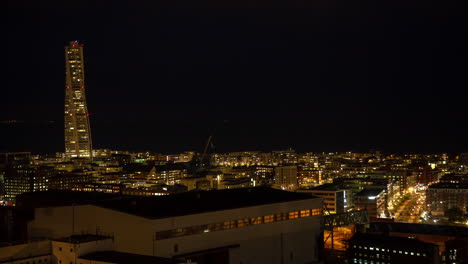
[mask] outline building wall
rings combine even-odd
[[[412,237],[417,239],[420,241],[437,245],[439,249],[439,255],[443,255],[442,254],[445,250],[445,243],[450,240],[456,239],[456,237],[452,236],[444,236],[436,234],[432,235],[413,233],[405,233],[389,232],[390,237],[391,236],[406,237]]]
[[[426,192],[426,202],[427,210],[432,212],[434,215],[442,214],[448,209],[453,207],[457,207],[466,213],[468,209],[468,189],[444,188],[431,188],[429,187]]]
[[[280,166],[275,168],[275,184],[279,185],[283,189],[289,190],[293,190],[297,189],[298,185],[297,170],[297,166]]]
[[[57,241],[52,241],[52,258],[54,263],[65,264],[74,264],[81,263],[81,259],[78,263],[78,257],[84,255],[88,253],[99,251],[113,250],[113,243],[112,239],[105,239],[103,240],[94,240],[89,242],[81,243],[72,243]]]
[[[3,264],[30,264],[34,263],[39,264],[45,264],[54,263],[52,260],[50,253],[49,255],[37,256],[33,257],[29,257],[22,259],[12,260],[8,260],[4,262],[0,262]]]
[[[34,260],[36,264],[37,263],[50,263],[50,257],[51,247],[50,240],[42,240],[44,241],[29,242],[31,243],[0,247],[0,263],[10,263],[14,264],[21,263],[25,264],[26,262],[33,263]]]
[[[28,234],[29,238],[47,237],[54,239],[65,237],[75,234],[89,234],[108,235],[115,238],[114,243],[116,251],[129,252],[139,254],[152,254],[152,246],[154,225],[151,220],[144,218],[100,207],[88,205],[82,206],[71,206],[40,208],[36,209],[35,214],[35,220],[28,224]],[[134,241],[140,241],[136,244]]]
[[[78,258],[78,262],[81,264],[109,264],[109,262],[105,262],[93,260],[84,259]]]
[[[402,248],[402,246],[396,244],[391,246],[383,244],[384,245],[373,244],[369,246],[369,243],[364,242],[360,243],[350,243],[349,247],[349,263],[401,263],[424,264],[440,264],[440,258],[438,254],[438,250],[436,245],[429,247],[418,247]]]
[[[369,217],[380,217],[380,215],[384,213],[386,208],[385,194],[386,193],[382,192],[379,195],[375,196],[356,196],[354,197],[355,209],[360,210],[367,210],[369,215]]]
[[[309,193],[314,196],[316,196],[322,198],[325,205],[328,210],[333,214],[339,213],[343,213],[345,210],[345,191],[343,190],[298,190],[295,192]]]
[[[321,210],[321,202],[319,198],[305,200],[244,208],[153,220],[107,209],[89,205],[81,206],[75,206],[75,234],[91,232],[114,236],[114,250],[131,253],[167,257],[224,246],[239,245],[239,248],[231,250],[230,263],[303,263],[317,259],[317,240],[320,235],[320,215],[269,223],[260,224],[220,231],[156,240],[156,232],[181,228],[255,217],[308,209]],[[54,238],[64,237],[72,234],[72,207],[36,208],[36,218],[29,225],[29,233],[31,238],[44,236],[48,234]]]
[[[8,201],[16,202],[16,196],[28,192],[47,191],[49,187],[49,180],[51,179],[55,172],[52,168],[45,166],[34,167],[32,166],[21,166],[14,168],[9,168],[5,170],[5,176],[4,180],[5,188],[5,200]]]

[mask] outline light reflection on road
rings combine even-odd
[[[413,193],[409,195],[409,199],[406,201],[397,209],[394,217],[396,222],[417,223],[421,223],[420,216],[424,209],[425,197],[424,192],[420,193]]]

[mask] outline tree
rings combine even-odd
[[[445,216],[449,218],[447,219],[451,222],[464,220],[463,219],[463,212],[460,208],[456,207],[453,207],[446,210],[445,211]]]

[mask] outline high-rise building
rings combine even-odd
[[[275,167],[275,184],[284,190],[296,190],[298,186],[297,171],[297,166],[292,166],[288,165],[290,166],[281,166]]]
[[[92,158],[92,147],[91,134],[89,120],[89,116],[87,108],[85,92],[84,69],[83,45],[78,43],[78,41],[72,41],[69,46],[65,46],[66,78],[65,101],[65,156],[68,158]]]

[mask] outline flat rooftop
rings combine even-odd
[[[335,191],[339,190],[338,185],[330,183],[326,183],[328,184],[324,184],[309,188],[307,190],[327,191]]]
[[[354,234],[349,240],[350,244],[364,245],[378,247],[384,247],[404,249],[421,249],[426,248],[437,247],[437,245],[420,241],[416,239],[405,238],[403,237],[383,236],[379,234],[359,233]]]
[[[94,261],[105,262],[119,264],[132,264],[136,263],[143,264],[173,264],[184,263],[183,261],[179,261],[172,259],[160,257],[141,255],[121,252],[113,251],[99,251],[80,256],[79,258],[82,259]]]
[[[221,190],[201,191],[194,191],[186,192],[164,196],[157,196],[145,197],[137,196],[129,197],[118,200],[113,200],[97,203],[96,205],[124,212],[149,218],[163,218],[203,213],[217,211],[270,204],[318,198],[309,194],[284,191],[276,189],[264,187],[256,187],[254,188],[242,188]]]
[[[468,227],[456,226],[440,225],[420,224],[410,223],[388,222],[371,222],[368,232],[375,233],[386,232],[397,233],[418,234],[422,234],[438,236],[468,237]]]
[[[382,188],[367,188],[369,189],[365,189],[357,193],[356,196],[376,196],[380,194],[380,193],[386,189]]]
[[[427,187],[430,189],[468,189],[468,183],[464,183],[463,182],[459,183],[438,183],[432,184]]]
[[[263,205],[295,201],[313,199],[321,199],[306,193],[299,193],[280,190],[267,187],[255,187],[251,188],[243,188],[220,190],[201,191],[203,190],[185,192],[162,196],[127,196],[89,192],[75,192],[71,191],[63,192],[50,191],[44,192],[35,192],[21,195],[33,204],[25,207],[42,207],[86,204],[90,204],[148,218],[163,218],[203,213],[217,211]]]
[[[72,235],[72,236],[56,239],[52,239],[55,241],[66,242],[76,244],[84,243],[101,240],[111,239],[111,237],[102,236],[96,235]]]

